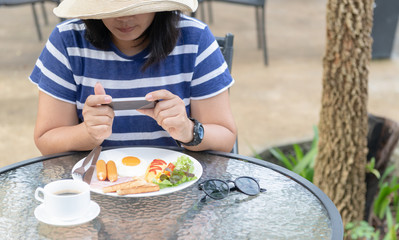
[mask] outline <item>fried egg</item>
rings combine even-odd
[[[122,177],[124,177],[143,176],[145,173],[147,166],[146,161],[143,161],[136,157],[132,156],[127,156],[117,161],[115,161],[117,169],[118,175]]]

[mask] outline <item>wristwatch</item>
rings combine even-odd
[[[196,146],[200,144],[201,143],[204,136],[204,130],[203,126],[200,122],[193,118],[189,118],[190,120],[194,122],[193,137],[192,141],[188,142],[189,143],[185,143],[179,142],[182,144],[186,146]]]

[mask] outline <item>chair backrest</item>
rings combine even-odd
[[[222,53],[228,66],[230,73],[232,72],[232,68],[233,52],[233,45],[234,35],[230,33],[228,33],[224,36],[226,37],[216,37],[216,39],[218,43]]]
[[[231,3],[244,5],[255,6],[264,6],[265,4],[265,0],[211,0],[214,1],[224,2]]]
[[[232,69],[233,51],[233,45],[234,35],[230,33],[228,33],[224,36],[226,37],[216,37],[216,39],[219,45],[221,51],[223,55],[228,66],[228,68],[231,74]],[[231,152],[234,153],[238,154],[238,141],[237,138],[233,148]]]
[[[205,9],[204,5],[206,4],[208,7],[208,18],[209,24],[213,24],[213,12],[212,8],[211,3],[215,1],[219,2],[251,6],[255,7],[255,14],[257,38],[258,48],[263,50],[264,65],[268,65],[268,56],[266,38],[266,28],[265,24],[266,18],[266,13],[265,9],[266,5],[266,0],[198,0],[201,16],[201,20],[205,22]],[[191,14],[192,17],[196,17],[196,11]]]

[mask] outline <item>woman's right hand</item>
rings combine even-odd
[[[112,134],[112,127],[114,116],[114,112],[112,108],[105,104],[111,103],[112,97],[106,94],[104,88],[100,83],[96,83],[94,90],[95,95],[91,95],[87,98],[82,111],[85,126],[88,133],[95,142],[99,145],[107,138]]]

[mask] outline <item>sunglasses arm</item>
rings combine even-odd
[[[201,199],[200,202],[204,203],[205,202],[206,202],[207,197],[206,193]]]

